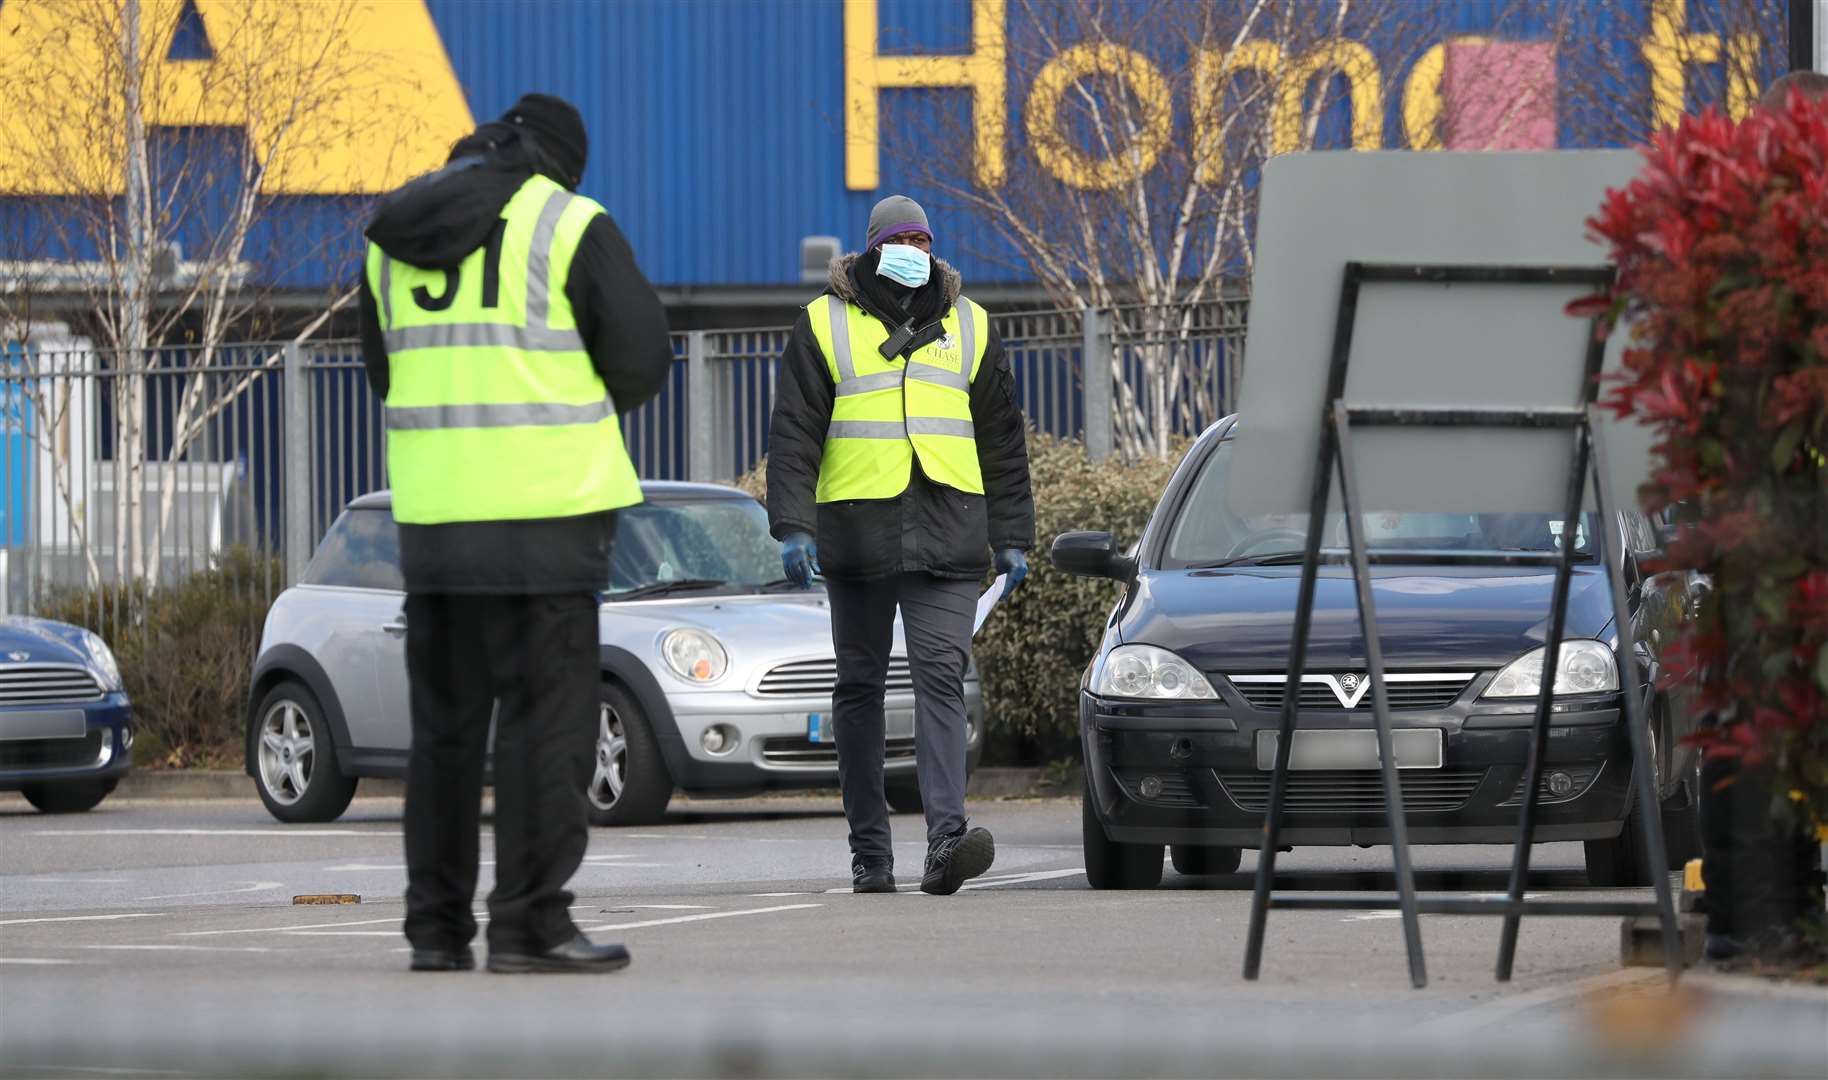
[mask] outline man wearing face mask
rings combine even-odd
[[[833,260],[828,288],[800,317],[779,363],[768,459],[768,503],[773,535],[782,542],[785,573],[803,587],[822,571],[829,596],[838,673],[833,705],[841,788],[849,826],[854,891],[895,892],[888,806],[884,790],[885,684],[897,608],[901,612],[916,697],[916,754],[929,843],[921,886],[928,893],[948,895],[992,865],[995,844],[988,830],[968,827],[964,804],[968,742],[963,679],[969,661],[977,590],[993,563],[1011,591],[1024,580],[1035,527],[1023,422],[1007,357],[983,309],[960,294],[960,274],[932,255],[933,235],[922,207],[903,195],[879,201],[869,217],[865,251]]]

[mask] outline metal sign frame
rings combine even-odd
[[[1373,283],[1585,285],[1603,289],[1614,281],[1612,267],[1346,263],[1338,305],[1318,456],[1310,491],[1309,518],[1274,766],[1255,883],[1243,976],[1250,981],[1259,976],[1268,910],[1400,910],[1412,985],[1419,989],[1428,983],[1418,914],[1502,915],[1504,923],[1496,969],[1499,982],[1510,978],[1523,915],[1658,916],[1666,965],[1671,981],[1680,974],[1682,959],[1660,818],[1654,811],[1641,814],[1645,860],[1655,891],[1654,901],[1524,901],[1553,702],[1556,664],[1564,634],[1577,530],[1564,523],[1557,552],[1380,552],[1367,549],[1360,502],[1362,490],[1352,452],[1352,431],[1368,427],[1440,427],[1533,429],[1570,443],[1563,523],[1578,522],[1590,482],[1600,523],[1596,538],[1616,617],[1621,693],[1633,760],[1633,797],[1648,808],[1660,805],[1648,753],[1644,703],[1636,692],[1640,675],[1622,571],[1622,546],[1614,531],[1615,511],[1597,410],[1598,383],[1605,350],[1596,325],[1587,345],[1581,401],[1561,408],[1358,408],[1343,399],[1361,285]],[[1414,561],[1418,555],[1464,565],[1554,567],[1555,575],[1544,652],[1544,679],[1536,704],[1517,836],[1506,898],[1416,895],[1370,569],[1370,565]],[[1274,876],[1299,699],[1296,689],[1305,671],[1318,568],[1323,561],[1351,564],[1366,655],[1397,891],[1395,896],[1331,895],[1275,896]],[[1323,552],[1320,541],[1336,472],[1350,547]]]

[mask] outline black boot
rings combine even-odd
[[[627,949],[619,944],[594,945],[582,932],[569,941],[538,953],[502,953],[491,950],[488,960],[488,971],[496,973],[605,973],[618,971],[630,965],[631,957]]]
[[[993,837],[986,828],[961,828],[958,832],[930,843],[921,889],[928,894],[949,895],[956,893],[965,882],[986,872],[994,862],[995,850]]]
[[[472,948],[467,945],[460,949],[454,950],[427,948],[414,948],[412,952],[411,971],[469,971],[475,969],[475,957]]]
[[[895,893],[897,889],[891,862],[881,859],[874,859],[857,856],[853,858],[852,870],[853,892],[861,894],[868,893]]]

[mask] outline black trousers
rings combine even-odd
[[[850,845],[853,856],[893,865],[889,813],[885,790],[885,682],[891,654],[894,618],[900,610],[914,688],[917,777],[923,801],[929,843],[964,828],[969,728],[962,681],[969,663],[977,590],[975,582],[912,573],[871,580],[826,579],[838,669],[832,708],[842,797],[850,830]]]
[[[582,862],[588,843],[588,812],[585,793],[598,717],[598,601],[589,593],[519,596],[409,594],[405,606],[412,728],[404,823],[408,881],[405,903],[405,936],[417,948],[457,949],[474,938],[478,924],[471,910],[478,877],[480,806],[491,718],[495,721],[493,763],[496,884],[488,899],[490,950],[517,953],[544,950],[570,939],[577,931],[568,911],[574,895],[563,887]]]

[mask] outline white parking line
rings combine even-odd
[[[386,838],[400,838],[404,834],[399,831],[379,831],[348,829],[211,829],[153,828],[137,829],[124,828],[116,829],[37,830],[30,835],[39,836],[80,837],[107,836],[190,836],[254,837],[341,837],[360,836]]]
[[[352,926],[374,925],[385,923],[401,923],[403,916],[396,915],[385,918],[297,925],[293,926],[238,928],[234,929],[179,932],[175,936],[187,937],[202,936],[215,936],[260,933],[277,933],[302,930],[331,929]]]
[[[130,913],[122,914],[28,918],[5,920],[0,920],[0,926],[49,923],[95,921],[105,921],[151,917],[159,917],[166,913]]]
[[[74,964],[79,962],[67,959],[39,958],[10,958],[0,957],[0,965],[39,966],[65,966]]]
[[[981,880],[968,883],[962,886],[961,890],[981,889],[1058,879],[1085,874],[1084,866],[1070,869],[1036,872],[1017,875],[997,880]]]
[[[126,883],[131,879],[107,878],[74,878],[52,877],[32,877],[24,879],[29,884],[115,884]]]
[[[282,888],[284,883],[274,882],[255,882],[243,887],[176,894],[153,895],[135,898],[135,902],[157,900],[225,895],[233,895],[264,891]]]
[[[1378,909],[1363,911],[1343,917],[1338,921],[1345,923],[1401,919],[1401,909]],[[1468,895],[1473,899],[1502,900],[1508,899],[1508,893],[1477,893]],[[1545,893],[1526,893],[1524,899],[1528,900],[1539,899],[1549,895]]]
[[[186,1074],[174,1071],[121,1067],[81,1066],[66,1066],[34,1064],[22,1067],[37,1073],[69,1073],[132,1076],[182,1076]]]
[[[710,910],[710,905],[676,904],[625,904],[609,910],[614,911],[655,910]],[[600,914],[604,909],[599,909]]]
[[[264,953],[276,951],[269,947],[256,946],[251,947],[190,945],[172,944],[118,944],[116,945],[85,945],[80,947],[89,950],[128,951],[176,951]]]
[[[795,904],[754,909],[714,912],[660,919],[623,923],[602,924],[579,928],[587,933],[603,931],[624,930],[722,919],[817,908],[824,906],[820,904]]]
[[[767,892],[769,893],[749,894],[751,898],[777,898],[809,895],[804,892]]]

